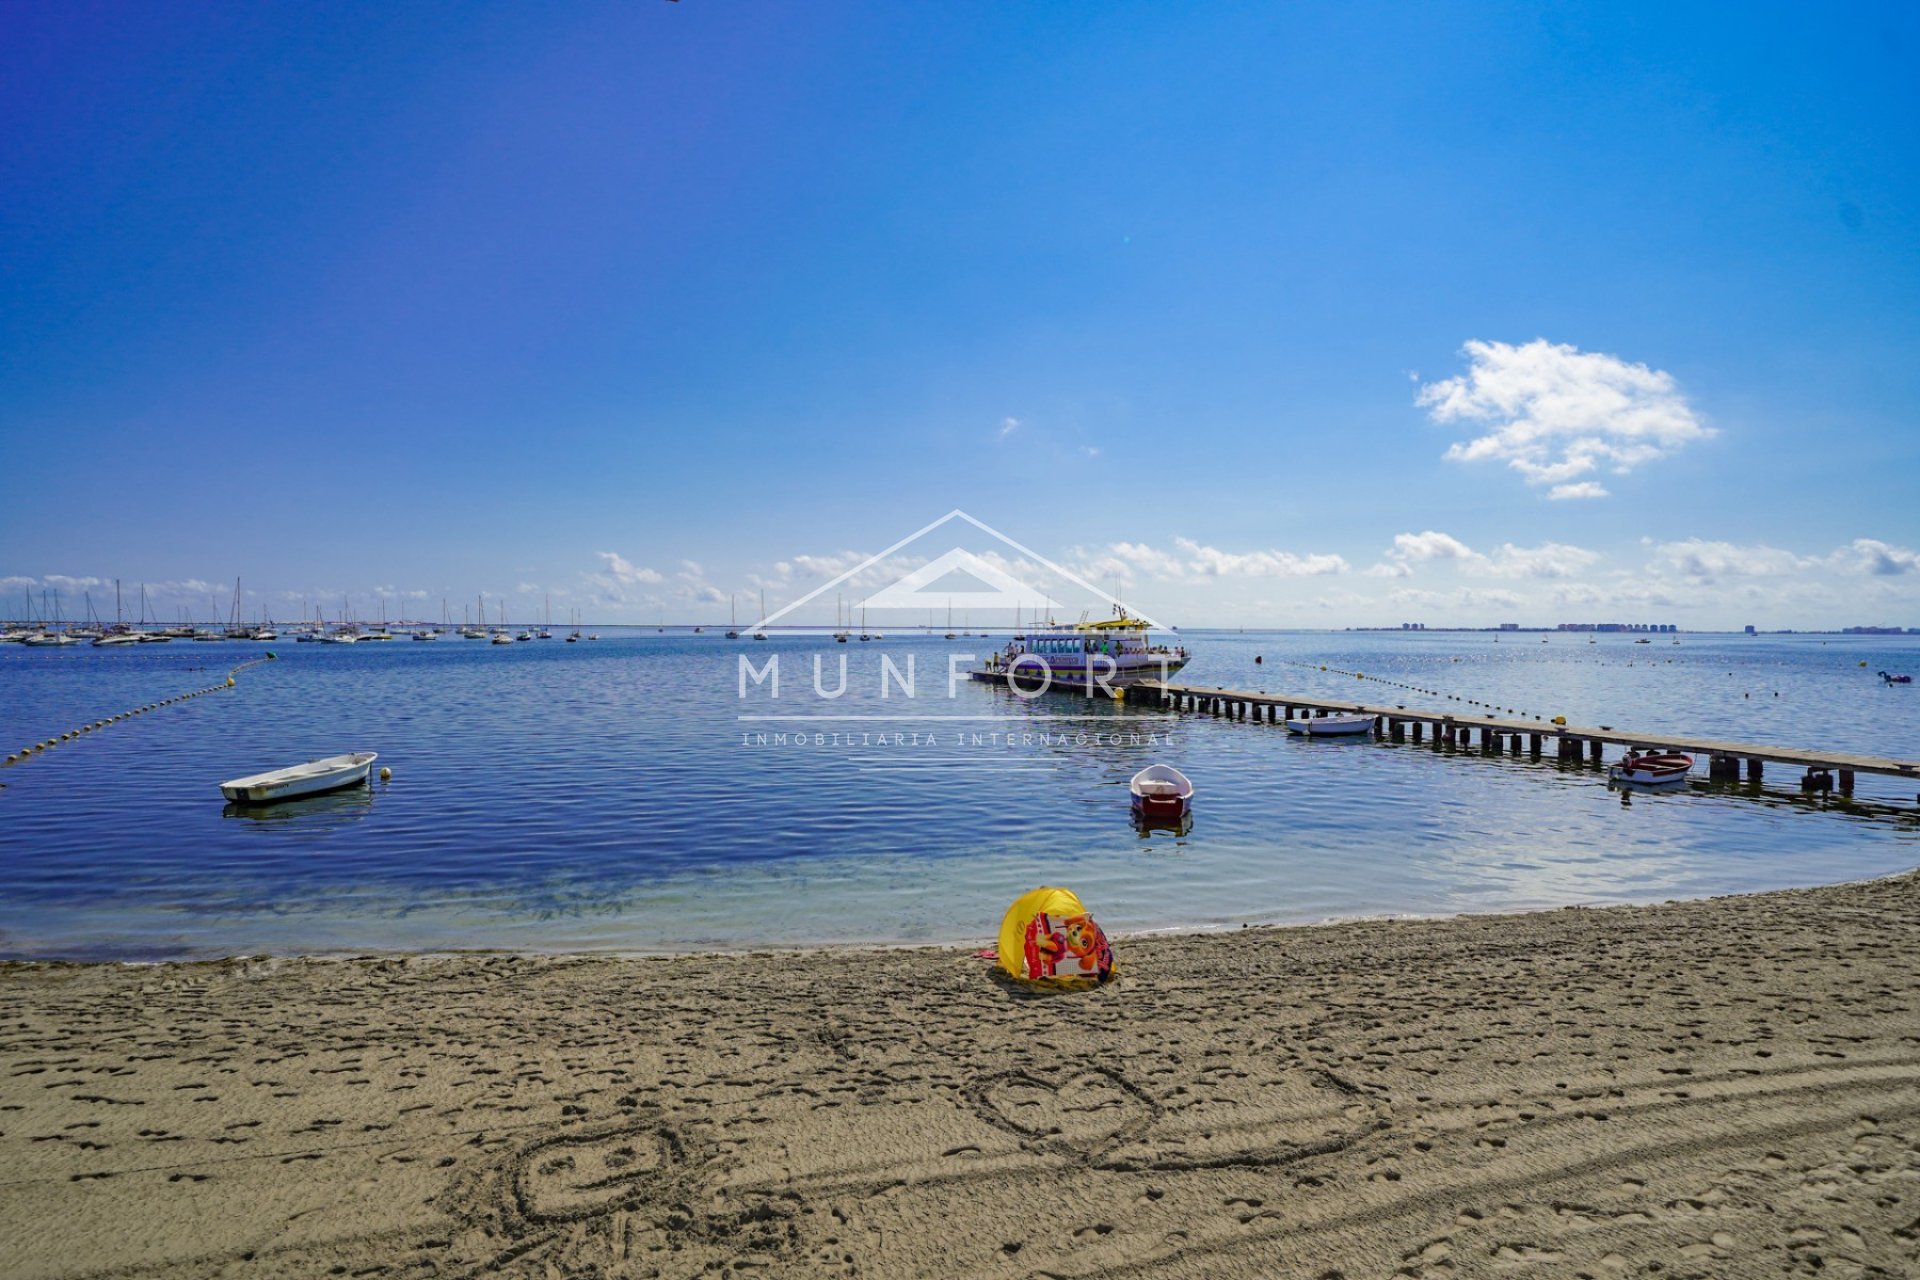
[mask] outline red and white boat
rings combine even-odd
[[[1187,777],[1169,765],[1153,764],[1134,775],[1130,783],[1132,810],[1141,817],[1161,821],[1182,819],[1188,812],[1194,792],[1194,786]]]
[[[1686,782],[1693,764],[1692,756],[1679,753],[1658,753],[1636,754],[1631,752],[1608,769],[1611,780],[1647,787],[1660,786],[1678,786]]]

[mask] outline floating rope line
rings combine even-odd
[[[1275,659],[1276,665],[1287,665],[1370,681],[1390,687],[1483,708],[1490,713],[1502,712],[1544,721],[1544,717],[1525,710],[1512,707],[1501,707],[1494,703],[1375,676],[1368,676],[1361,672],[1348,671],[1326,665],[1287,659]]]
[[[142,706],[120,714],[91,722],[65,733],[7,755],[0,767],[11,766],[25,762],[37,754],[42,754],[60,744],[77,740],[110,724],[117,723],[185,701],[233,687],[237,673],[262,662],[274,660],[276,655],[269,651],[262,657],[249,660],[230,669],[222,683],[191,691]]]

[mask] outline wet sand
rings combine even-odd
[[[1912,875],[1868,884],[1662,906],[1120,940],[1121,980],[1093,993],[1036,995],[964,951],[924,950],[642,959],[470,956],[121,967],[20,965],[0,967],[0,1273],[9,1277],[122,1276],[1247,1276],[1905,1276],[1920,1274],[1920,883]]]

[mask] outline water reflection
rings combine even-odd
[[[1185,837],[1191,833],[1194,822],[1194,814],[1190,809],[1177,817],[1151,817],[1139,812],[1132,813],[1132,823],[1137,833],[1143,841],[1151,839],[1155,834]]]
[[[325,793],[267,804],[226,803],[221,810],[222,818],[278,827],[297,824],[302,827],[316,829],[334,829],[365,818],[373,811],[374,793],[371,783],[363,783]]]

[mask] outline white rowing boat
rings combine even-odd
[[[1186,815],[1194,793],[1193,783],[1178,770],[1166,765],[1153,764],[1134,775],[1130,782],[1131,803],[1134,811],[1142,817],[1160,820],[1176,820]]]
[[[1693,764],[1693,757],[1680,753],[1656,753],[1640,754],[1630,753],[1609,768],[1609,777],[1616,783],[1625,783],[1643,787],[1675,787],[1686,784]]]
[[[220,784],[221,791],[228,800],[240,803],[268,803],[332,790],[364,782],[377,752],[356,752],[311,761],[290,767],[240,778]]]
[[[1285,726],[1289,732],[1309,736],[1356,736],[1369,734],[1372,730],[1374,719],[1371,715],[1337,713],[1320,716],[1305,715],[1286,719]]]

